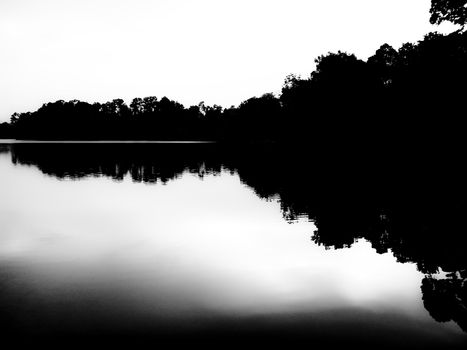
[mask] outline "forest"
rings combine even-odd
[[[366,62],[349,53],[340,51],[323,55],[315,59],[316,69],[306,78],[291,74],[286,77],[279,96],[269,93],[248,99],[239,105],[226,108],[217,105],[209,106],[203,102],[187,107],[166,97],[159,98],[155,96],[133,99],[128,106],[122,98],[103,103],[89,103],[77,100],[46,103],[35,112],[13,113],[9,123],[0,124],[0,138],[48,140],[207,140],[228,142],[273,143],[305,141],[332,146],[349,144],[365,147],[370,143],[377,149],[405,146],[430,145],[436,148],[441,145],[451,148],[458,148],[463,146],[467,65],[467,35],[464,29],[467,18],[467,0],[432,0],[430,22],[437,25],[445,21],[458,25],[459,30],[446,35],[435,32],[428,34],[417,43],[407,43],[396,49],[385,43]]]

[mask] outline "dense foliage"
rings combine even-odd
[[[327,140],[362,140],[380,143],[389,143],[396,136],[402,140],[411,139],[415,136],[429,139],[445,136],[452,140],[460,139],[459,128],[465,116],[463,105],[467,72],[467,35],[461,31],[446,35],[431,33],[416,44],[407,43],[397,50],[384,43],[367,62],[345,52],[330,53],[316,59],[316,70],[306,79],[291,75],[287,77],[279,97],[269,94],[249,99],[238,106],[225,109],[219,106],[208,106],[203,103],[186,108],[181,104],[164,97],[160,99],[156,97],[135,98],[128,106],[122,99],[92,104],[76,100],[47,103],[34,112],[16,113],[11,117],[11,122],[0,126],[0,136],[27,139],[98,139],[223,140],[274,141],[306,139],[320,135]]]
[[[431,3],[430,15],[431,13],[430,22],[433,24],[439,24],[445,21],[448,21],[454,24],[464,27],[467,21],[467,0],[432,0]]]
[[[0,124],[0,137],[24,139],[70,139],[93,140],[99,139],[142,140],[205,140],[253,142],[311,141],[329,146],[351,145],[368,149],[368,143],[378,150],[399,147],[427,145],[437,151],[440,145],[461,149],[464,137],[463,120],[465,116],[464,99],[466,95],[467,67],[467,35],[462,29],[448,35],[430,33],[417,43],[407,43],[396,49],[385,43],[366,62],[346,52],[329,53],[315,59],[316,69],[306,79],[291,74],[286,78],[279,97],[271,94],[250,98],[236,107],[206,106],[204,102],[188,107],[164,97],[160,99],[154,96],[133,99],[128,106],[121,98],[105,103],[89,103],[76,100],[66,102],[62,100],[45,104],[35,112],[14,113],[9,123]],[[463,27],[467,19],[467,0],[432,0],[430,12],[432,24],[448,21]]]

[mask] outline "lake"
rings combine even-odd
[[[393,193],[402,184],[380,186],[382,179],[367,169],[354,177],[354,169],[333,167],[332,172],[308,153],[242,149],[232,150],[213,144],[136,144],[128,143],[72,144],[2,143],[0,148],[0,302],[3,338],[18,342],[41,342],[71,345],[83,342],[120,345],[126,342],[204,342],[208,344],[302,344],[355,344],[373,346],[424,348],[429,347],[462,348],[467,344],[465,296],[465,245],[451,243],[461,234],[456,219],[445,220],[446,215],[457,215],[454,209],[432,208],[412,184],[402,187],[403,194],[414,188],[415,194],[401,199]],[[429,191],[429,198],[442,196],[436,188]],[[446,231],[439,238],[439,217]]]

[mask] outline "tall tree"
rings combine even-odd
[[[432,0],[431,2],[430,15],[431,13],[430,22],[433,24],[439,24],[445,21],[451,22],[457,25],[462,25],[462,30],[467,23],[467,0]]]

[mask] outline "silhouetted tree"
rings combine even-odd
[[[431,2],[430,15],[431,13],[430,22],[433,24],[439,24],[444,21],[448,21],[458,25],[461,25],[463,29],[467,21],[467,0],[432,0]]]
[[[447,279],[437,279],[429,276],[424,278],[422,282],[422,289],[424,305],[434,319],[439,322],[455,321],[466,333],[467,331],[467,275],[466,270],[462,271],[458,271],[450,274]]]
[[[0,124],[0,138],[5,138],[3,139],[12,138],[13,134],[12,136],[11,125],[8,123],[5,122]]]
[[[383,85],[387,87],[391,85],[395,76],[397,73],[399,62],[399,54],[394,48],[387,44],[384,44],[376,51],[375,55],[370,57],[368,60],[368,64],[371,65],[374,70],[373,74],[380,78]]]
[[[143,100],[140,98],[134,98],[131,103],[130,106],[131,111],[133,116],[140,116],[145,112]]]
[[[157,113],[159,108],[158,105],[159,102],[157,97],[153,96],[149,96],[144,98],[143,99],[143,104],[144,114],[148,116],[149,116],[153,115]]]
[[[292,74],[286,77],[280,96],[276,97],[271,94],[251,98],[235,106],[225,109],[220,106],[207,106],[204,102],[188,108],[166,97],[160,100],[154,96],[133,99],[129,108],[121,98],[101,104],[90,104],[76,100],[47,103],[36,111],[12,115],[8,130],[15,138],[60,139],[158,139],[213,140],[235,142],[280,142],[292,144],[302,143],[328,154],[344,151],[348,154],[367,154],[368,158],[405,156],[410,150],[423,149],[425,153],[457,153],[466,146],[462,125],[466,116],[464,110],[465,82],[467,78],[467,34],[459,31],[446,35],[430,33],[417,43],[406,43],[398,50],[387,44],[382,45],[366,62],[351,54],[340,51],[320,56],[315,60],[316,68],[306,79]],[[451,20],[459,24],[465,13],[465,1],[433,1],[432,12],[434,21]]]
[[[277,139],[277,131],[279,127],[279,120],[281,113],[281,105],[279,99],[275,97],[272,93],[262,95],[261,97],[253,97],[241,103],[238,109],[239,121],[239,127],[237,130],[237,138],[244,138],[252,140],[266,140]]]

